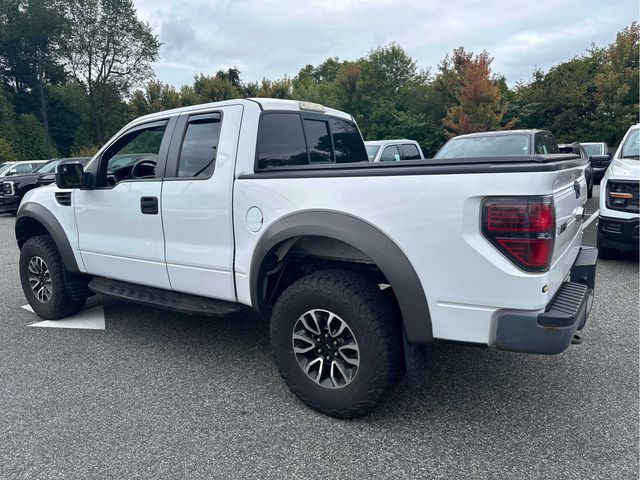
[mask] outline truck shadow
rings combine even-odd
[[[399,422],[407,428],[424,428],[435,418],[459,421],[480,418],[485,422],[517,416],[521,419],[551,418],[548,411],[566,411],[566,404],[580,405],[580,392],[566,388],[567,378],[579,363],[578,354],[579,347],[573,347],[563,354],[550,357],[499,352],[488,349],[436,343],[431,346],[427,385],[414,389],[402,381],[390,394],[381,407],[365,418],[351,422],[345,425],[386,425]],[[283,409],[283,403],[296,410],[296,414],[332,422],[340,421],[320,415],[306,407],[289,392],[281,379],[271,358],[268,321],[249,309],[224,317],[190,316],[99,298],[89,303],[103,303],[111,341],[118,343],[118,349],[136,356],[139,361],[154,365],[153,369],[169,371],[182,376],[192,376],[192,385],[224,385],[227,393],[241,398],[247,390],[260,397],[260,403],[267,409]]]

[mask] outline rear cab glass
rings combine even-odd
[[[400,149],[402,156],[402,160],[419,160],[422,158],[420,152],[415,144],[400,144]]]
[[[554,138],[550,133],[546,132],[540,132],[535,135],[535,154],[550,154],[559,153],[559,149],[557,143]]]
[[[481,157],[504,156],[520,156],[529,154],[529,135],[525,134],[504,134],[502,135],[485,135],[474,137],[460,137],[449,140],[436,155],[434,158],[439,159],[458,158]]]
[[[361,135],[354,122],[322,114],[310,114],[299,112],[265,112],[262,116],[259,129],[256,153],[257,161],[257,170],[286,167],[298,167],[312,165],[327,165],[349,163],[368,162],[368,155]]]

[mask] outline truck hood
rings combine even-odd
[[[640,180],[640,160],[636,159],[627,159],[617,158],[609,165],[609,177],[612,178],[619,179]]]
[[[35,173],[29,173],[31,174],[17,175],[9,176],[0,178],[0,182],[8,182],[10,181],[16,184],[21,184],[27,182],[34,182],[39,174]]]

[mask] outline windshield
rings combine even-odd
[[[48,173],[54,173],[55,171],[56,166],[60,163],[60,160],[54,160],[49,162],[42,165],[35,169],[33,173],[43,174]]]
[[[589,156],[596,155],[603,155],[607,153],[605,152],[604,151],[604,145],[602,144],[582,144],[583,147]]]
[[[640,154],[640,129],[635,129],[630,132],[625,141],[623,145],[622,149],[621,158],[639,158]]]
[[[366,145],[367,154],[368,154],[369,161],[373,161],[375,159],[376,155],[380,148],[380,146],[374,145]]]
[[[0,174],[4,173],[6,171],[12,166],[13,166],[13,163],[8,163],[10,164],[6,164],[0,165]]]
[[[481,157],[500,156],[514,156],[527,155],[529,152],[529,135],[511,135],[483,136],[473,137],[456,138],[449,140],[435,156],[435,159]]]

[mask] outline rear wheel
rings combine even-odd
[[[22,247],[20,254],[19,268],[22,287],[25,295],[34,312],[44,319],[55,320],[70,316],[82,310],[86,300],[73,300],[68,293],[65,278],[65,272],[63,264],[54,242],[50,236],[44,235],[28,239]]]
[[[402,336],[398,312],[391,301],[380,290],[375,282],[362,275],[347,271],[332,270],[316,272],[293,283],[281,296],[275,306],[271,321],[271,343],[276,363],[284,380],[292,391],[309,406],[325,414],[342,418],[351,418],[365,415],[375,408],[401,375],[403,367],[402,348]]]

